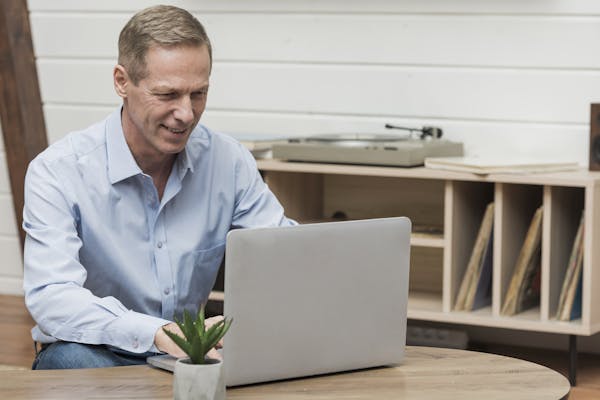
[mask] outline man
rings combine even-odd
[[[34,362],[33,369],[102,367],[145,363],[146,356],[159,352],[180,356],[185,355],[163,332],[163,327],[179,332],[172,320],[186,309],[194,311],[207,299],[223,257],[226,234],[233,227],[277,226],[295,224],[284,216],[282,207],[261,179],[252,156],[240,144],[228,137],[213,132],[198,123],[206,105],[212,62],[211,44],[202,26],[189,12],[170,6],[155,6],[137,13],[124,27],[119,38],[119,59],[113,73],[115,90],[123,100],[122,106],[103,121],[84,130],[70,134],[47,149],[31,162],[26,177],[23,227],[26,231],[24,285],[27,306],[37,325],[32,331],[33,338],[42,348]]]

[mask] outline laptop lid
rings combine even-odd
[[[232,386],[400,363],[404,355],[409,272],[411,222],[407,217],[312,224],[286,227],[235,230],[229,233],[226,250],[224,315],[232,317],[234,321],[224,340],[223,355],[227,386]]]

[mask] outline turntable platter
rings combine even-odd
[[[363,134],[322,134],[324,135],[319,135],[308,137],[303,140],[307,143],[310,143],[326,145],[331,145],[345,147],[361,147],[372,146],[377,144],[408,140],[408,137],[403,137],[395,135]]]

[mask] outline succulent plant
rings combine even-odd
[[[206,354],[221,340],[228,330],[232,322],[232,318],[226,318],[216,323],[207,329],[205,323],[204,303],[199,310],[196,319],[192,319],[192,315],[186,310],[184,310],[183,317],[183,321],[179,321],[176,317],[175,321],[183,333],[184,337],[178,335],[163,328],[163,330],[190,358],[192,364],[206,364]]]

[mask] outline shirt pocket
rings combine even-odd
[[[225,242],[224,242],[208,249],[193,251],[182,257],[182,260],[177,278],[178,283],[177,287],[180,294],[179,308],[178,312],[183,312],[183,308],[195,313],[201,303],[206,301],[211,290],[215,282],[225,251]]]

